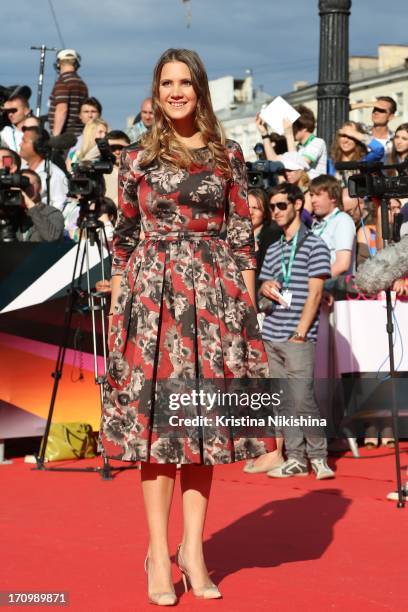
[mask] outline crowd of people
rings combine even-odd
[[[354,161],[401,163],[408,156],[408,139],[407,124],[401,124],[393,135],[388,125],[395,115],[397,103],[391,98],[382,95],[372,105],[373,124],[370,128],[351,120],[344,123],[337,131],[329,154],[325,141],[314,135],[315,119],[311,109],[301,105],[296,108],[300,116],[294,123],[284,122],[285,143],[280,152],[276,152],[276,134],[268,134],[268,128],[258,115],[255,120],[264,146],[257,148],[258,155],[272,161],[280,161],[285,169],[275,181],[279,184],[266,192],[257,187],[248,194],[259,256],[258,267],[259,290],[261,311],[266,298],[275,302],[275,308],[266,312],[262,333],[269,359],[271,370],[286,378],[312,379],[314,362],[312,347],[315,343],[321,301],[329,305],[332,299],[325,291],[334,279],[353,274],[362,263],[383,247],[378,199],[350,197],[347,185],[351,171],[339,171],[336,167],[337,162]],[[266,472],[271,478],[307,474],[307,457],[319,479],[333,476],[325,460],[325,449],[313,447],[313,441],[299,435],[293,449],[290,439],[284,436],[287,460],[281,455],[282,441],[278,439],[278,449],[251,462],[244,468],[248,472]],[[389,222],[395,238],[408,230],[408,201],[394,198],[389,201]],[[383,446],[394,446],[390,424],[377,422],[366,424],[366,448],[376,448],[380,439]],[[317,409],[307,388],[302,387],[297,411],[301,413],[308,404],[308,414],[317,415]],[[397,279],[392,289],[400,296],[408,296],[408,279]],[[305,232],[310,232],[308,247],[295,245],[293,237],[299,226],[298,215],[302,229],[297,238],[301,242]],[[293,262],[293,279],[289,293],[290,273],[287,279],[281,271]],[[321,250],[313,251],[312,237],[319,237]],[[296,332],[291,339],[295,338],[301,343],[287,343],[289,329]],[[290,309],[280,304],[286,293],[289,297]],[[324,247],[329,258],[329,267],[324,269]],[[302,270],[295,277],[297,265]]]
[[[20,87],[13,91],[2,107],[3,126],[0,132],[0,169],[9,174],[21,173],[24,177],[28,171],[31,177],[30,185],[23,189],[11,189],[3,198],[16,205],[0,210],[0,240],[45,241],[77,240],[79,235],[78,222],[80,215],[78,199],[70,194],[69,181],[75,168],[86,162],[91,163],[101,158],[96,139],[107,139],[115,160],[112,172],[104,175],[104,194],[100,206],[103,211],[101,216],[108,239],[112,238],[118,203],[118,171],[121,152],[126,146],[138,140],[152,126],[153,114],[150,98],[144,100],[140,112],[129,130],[111,129],[102,116],[103,108],[98,99],[89,95],[88,87],[78,74],[81,58],[75,50],[67,49],[58,52],[56,66],[59,73],[50,95],[48,116],[39,118],[34,116],[27,97],[28,88]],[[14,226],[11,231],[2,231],[2,226]]]
[[[315,134],[316,121],[313,112],[303,104],[296,108],[300,117],[293,123],[284,121],[284,137],[270,132],[258,114],[255,120],[261,141],[255,149],[259,158],[281,162],[284,169],[267,187],[262,184],[250,188],[247,194],[255,239],[259,317],[271,369],[285,377],[312,379],[315,347],[321,302],[330,305],[329,280],[354,273],[360,265],[382,247],[378,203],[375,199],[350,197],[347,186],[350,171],[337,170],[336,163],[348,161],[399,163],[408,159],[408,123],[401,123],[393,133],[388,126],[397,111],[395,100],[380,95],[374,102],[351,105],[351,111],[364,106],[372,106],[372,125],[368,127],[352,120],[346,121],[337,131],[331,147]],[[75,50],[65,49],[57,54],[58,77],[51,92],[46,130],[43,121],[33,115],[28,100],[19,88],[4,103],[2,111],[7,120],[0,134],[0,168],[11,174],[20,173],[29,180],[19,195],[19,209],[25,212],[18,219],[14,240],[35,242],[44,241],[78,240],[80,213],[77,197],[69,193],[69,175],[79,166],[99,159],[98,139],[106,138],[115,159],[112,172],[104,175],[104,191],[99,210],[108,240],[112,240],[117,217],[119,164],[123,150],[133,143],[139,143],[154,126],[154,115],[151,97],[144,100],[132,126],[126,131],[111,128],[103,118],[102,103],[90,94],[87,86],[78,74],[81,58]],[[301,436],[286,444],[286,461],[283,456],[283,432],[275,450],[248,463],[245,470],[249,472],[266,472],[274,478],[307,473],[306,462],[308,457],[318,478],[332,477],[333,473],[326,462],[327,450],[324,442],[318,444]],[[389,222],[392,227],[408,222],[408,203],[394,198],[389,203]],[[303,405],[308,414],[317,414],[312,388],[307,387],[302,390]],[[399,296],[408,296],[408,279],[398,279],[393,288]],[[376,446],[377,438],[370,428],[365,441],[368,447]],[[392,435],[388,427],[383,429],[383,444],[392,444]],[[0,225],[10,221],[1,214]]]

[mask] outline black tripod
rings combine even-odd
[[[37,467],[33,469],[54,471],[87,472],[98,472],[104,480],[112,480],[112,470],[138,469],[134,466],[111,468],[107,457],[103,456],[103,467],[74,468],[70,467],[48,467],[45,463],[45,456],[58,388],[63,369],[66,351],[71,332],[71,323],[74,312],[83,312],[83,297],[88,298],[87,310],[91,313],[95,383],[99,385],[101,405],[103,403],[104,395],[103,384],[105,379],[107,362],[105,317],[106,293],[91,291],[90,270],[90,261],[96,254],[94,249],[97,249],[98,259],[100,259],[100,279],[105,281],[104,260],[104,254],[107,253],[110,261],[110,257],[106,235],[103,223],[97,219],[97,212],[88,210],[88,202],[82,203],[86,212],[80,226],[79,240],[76,253],[73,274],[68,296],[67,306],[65,312],[63,337],[59,347],[55,370],[52,375],[54,382],[48,416],[39,454],[36,458]],[[98,359],[98,348],[96,324],[97,315],[99,315],[101,323],[101,353],[103,357],[103,372],[99,372]],[[86,290],[80,285],[85,266]]]
[[[398,498],[397,507],[402,509],[405,505],[405,495],[402,488],[399,437],[398,413],[395,386],[396,371],[395,368],[393,338],[394,329],[393,320],[393,312],[391,296],[391,287],[385,290],[386,298],[386,303],[387,323],[386,328],[388,336],[390,374],[391,380],[391,401],[392,423],[393,436],[395,441],[395,454],[396,476]],[[388,202],[387,198],[381,198],[381,224],[384,247],[388,246],[390,239],[390,224],[388,218]]]

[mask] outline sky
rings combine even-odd
[[[82,56],[81,76],[88,85],[90,95],[97,97],[104,107],[103,115],[112,129],[124,129],[127,116],[136,114],[144,97],[149,94],[153,67],[163,51],[170,47],[181,47],[195,49],[204,60],[210,80],[227,75],[242,78],[248,68],[252,70],[255,86],[262,86],[265,92],[275,95],[291,92],[293,81],[316,82],[318,74],[319,31],[318,0],[191,0],[187,3],[180,0],[34,0],[14,0],[1,3],[2,18],[0,78],[0,85],[28,84],[32,89],[31,105],[35,108],[39,65],[39,52],[30,50],[30,46],[45,44],[50,47],[76,49]],[[378,43],[408,44],[407,22],[408,12],[406,0],[394,0],[390,3],[380,0],[353,0],[350,22],[350,53],[356,55],[376,55]],[[53,65],[55,53],[47,53],[42,109],[46,114],[48,97],[56,75]],[[190,4],[192,13],[191,27],[187,28],[187,8]],[[51,7],[55,12],[62,38],[58,34]]]

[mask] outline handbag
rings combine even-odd
[[[55,461],[84,458],[92,458],[96,456],[96,444],[91,425],[86,423],[74,422],[72,423],[55,423],[51,424],[45,455],[45,459],[49,461]]]

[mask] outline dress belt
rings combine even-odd
[[[144,232],[145,239],[164,240],[197,240],[197,239],[201,240],[219,238],[221,233],[218,231],[171,231],[169,232]]]

